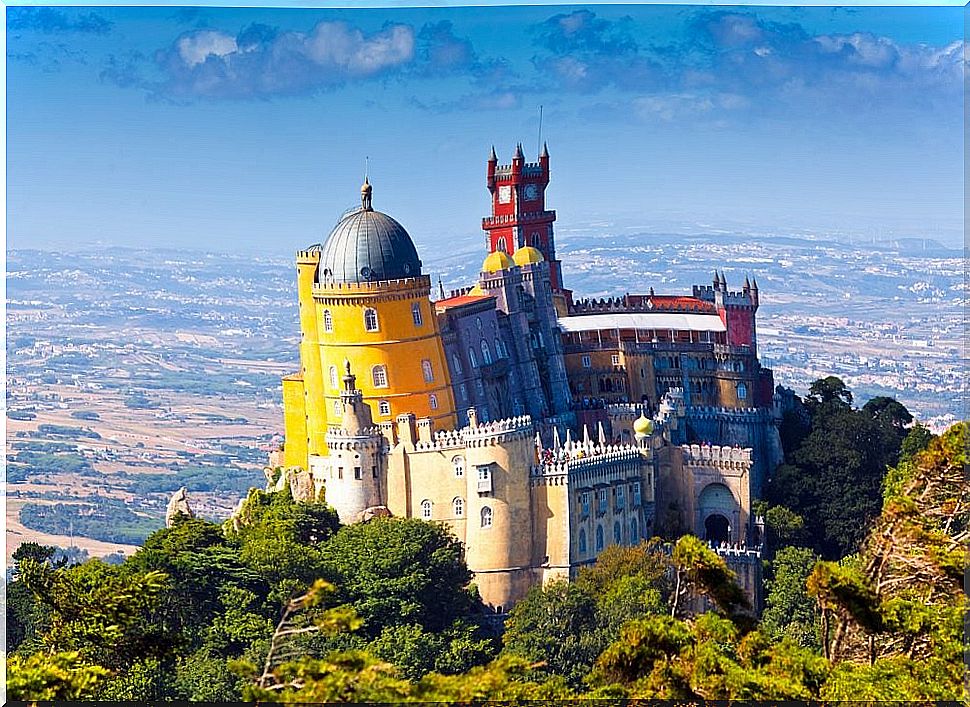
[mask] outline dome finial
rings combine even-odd
[[[365,174],[365,179],[363,184],[361,187],[361,201],[363,210],[368,211],[372,211],[372,187],[369,182],[367,177]]]

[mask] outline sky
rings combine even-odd
[[[357,204],[366,161],[376,208],[397,218],[423,250],[482,244],[481,219],[489,211],[484,169],[491,145],[507,164],[518,141],[533,160],[542,140],[549,144],[552,176],[546,205],[557,210],[559,230],[610,229],[602,224],[721,226],[741,224],[784,235],[793,228],[888,237],[932,237],[954,246],[963,242],[963,7],[801,7],[597,5],[333,9],[129,7],[7,7],[7,247],[170,246],[290,255],[295,249],[323,240],[343,211]]]

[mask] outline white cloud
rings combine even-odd
[[[872,68],[883,68],[892,66],[899,56],[899,50],[895,42],[886,37],[878,37],[865,33],[856,33],[849,35],[821,35],[814,38],[824,53],[845,55],[847,63]]]
[[[177,49],[179,55],[187,66],[192,66],[202,63],[210,56],[223,57],[238,50],[235,38],[217,31],[204,30],[180,38],[177,42]]]
[[[411,27],[403,25],[394,25],[366,38],[361,31],[341,22],[320,22],[309,36],[304,36],[303,42],[306,55],[319,65],[339,67],[357,75],[368,75],[409,62],[414,57],[414,33]]]

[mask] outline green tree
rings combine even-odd
[[[375,639],[386,625],[417,624],[432,632],[447,629],[458,619],[480,611],[480,604],[475,593],[467,587],[472,577],[464,562],[463,546],[445,526],[414,519],[376,518],[367,522],[344,527],[320,548],[323,576],[338,586],[338,598],[352,606],[364,622],[363,633]]]
[[[668,577],[669,557],[662,551],[660,541],[655,539],[630,547],[610,546],[599,555],[595,564],[581,569],[575,583],[559,581],[535,587],[513,609],[506,623],[503,639],[506,653],[522,657],[538,665],[537,674],[561,676],[572,687],[579,688],[596,658],[627,622],[665,612],[671,589]]]
[[[764,514],[765,525],[770,545],[775,548],[796,543],[804,537],[804,531],[805,523],[803,517],[783,506],[776,505],[768,507]]]
[[[573,686],[580,686],[584,677],[607,642],[599,624],[595,599],[576,583],[557,581],[544,586],[534,586],[512,610],[506,622],[503,642],[507,653],[523,657],[533,663],[541,664],[540,673],[562,676]]]
[[[23,645],[23,654],[29,655],[41,648],[40,635],[49,620],[49,611],[46,606],[36,600],[35,595],[22,580],[20,566],[26,560],[41,565],[51,566],[57,548],[50,546],[44,546],[31,542],[20,544],[12,555],[14,566],[13,579],[7,588],[7,604],[6,608],[7,626],[7,651],[12,652],[18,650]]]
[[[935,436],[928,428],[917,422],[911,428],[902,442],[900,452],[900,462],[908,462],[918,453],[924,451]]]
[[[850,409],[853,401],[853,396],[851,392],[842,380],[834,376],[829,376],[811,383],[806,402],[813,414],[819,406],[827,405],[837,408]]]
[[[737,578],[734,572],[728,568],[724,560],[701,540],[691,535],[685,535],[678,540],[673,549],[672,560],[676,573],[676,588],[673,597],[672,616],[686,613],[686,601],[692,593],[704,596],[713,604],[717,612],[745,626],[750,625],[752,619],[750,602],[737,583]]]
[[[778,551],[771,564],[771,579],[767,582],[765,608],[762,615],[761,630],[770,640],[779,640],[783,637],[789,638],[797,645],[816,650],[820,648],[820,619],[816,602],[807,594],[806,583],[818,559],[812,549],[797,547],[785,547]]]
[[[619,637],[601,655],[590,678],[594,696],[619,698],[685,700],[807,700],[817,696],[829,670],[828,662],[812,652],[796,646],[789,641],[773,642],[757,631],[744,633],[736,623],[712,613],[706,613],[689,622],[664,615],[631,622],[624,627]]]
[[[170,528],[161,529],[152,534],[140,549],[123,564],[126,572],[162,571],[170,578],[160,595],[152,620],[170,635],[175,635],[191,650],[200,646],[205,633],[204,627],[210,626],[215,616],[225,611],[238,611],[255,603],[262,604],[269,594],[269,585],[266,579],[243,562],[239,546],[227,540],[220,526],[202,519],[178,516]],[[224,593],[236,588],[248,599],[244,601],[237,596],[227,602]],[[267,637],[272,628],[266,628]]]
[[[856,561],[850,564],[818,563],[809,578],[808,589],[822,611],[823,650],[838,665],[821,695],[828,699],[844,699],[849,695],[878,699],[934,700],[967,698],[963,680],[963,623],[968,603],[963,584],[968,558],[967,542],[970,538],[970,488],[966,482],[968,423],[960,423],[929,443],[928,448],[894,470],[887,485],[882,510]]]
[[[9,699],[24,701],[60,701],[90,699],[94,696],[98,687],[110,673],[106,668],[85,662],[75,650],[70,652],[38,653],[25,657],[14,655],[9,656],[6,665],[6,690]]]
[[[173,641],[159,627],[148,624],[145,620],[169,578],[163,573],[156,571],[126,574],[122,569],[94,560],[73,567],[56,569],[27,558],[18,565],[24,583],[50,611],[49,624],[42,638],[44,645],[52,652],[77,652],[83,660],[112,669],[127,667],[138,656],[158,656],[170,653]]]
[[[227,538],[239,547],[241,561],[267,580],[271,586],[270,600],[277,605],[295,593],[301,592],[323,573],[321,549],[339,528],[339,517],[331,507],[321,502],[298,502],[294,500],[288,486],[274,494],[252,489],[234,518],[223,525]]]
[[[889,398],[874,398],[861,411],[851,408],[852,394],[840,379],[830,377],[814,382],[805,403],[811,413],[808,433],[792,436],[799,441],[796,448],[786,448],[786,463],[775,470],[766,485],[766,499],[772,506],[783,506],[804,518],[804,536],[824,558],[833,560],[855,551],[880,510],[880,488],[888,466],[896,464],[904,435],[903,425],[912,418],[901,404]]]

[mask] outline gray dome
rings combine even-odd
[[[334,228],[322,248],[317,276],[318,283],[355,283],[416,277],[421,274],[421,264],[415,247],[409,235],[402,225],[386,214],[373,210],[371,206],[371,186],[365,181],[362,191],[362,207],[344,216]]]

